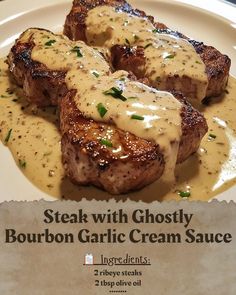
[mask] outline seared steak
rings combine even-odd
[[[10,70],[17,83],[24,88],[25,93],[31,101],[40,106],[53,104],[54,105],[59,104],[60,110],[60,127],[62,135],[62,149],[63,161],[66,173],[73,182],[80,184],[92,184],[102,188],[113,194],[125,193],[129,191],[139,189],[161,177],[165,167],[165,162],[163,153],[158,144],[138,137],[128,132],[123,131],[112,124],[97,122],[84,116],[80,111],[75,101],[76,90],[69,90],[66,83],[66,71],[50,69],[44,64],[32,59],[32,50],[36,46],[30,34],[27,40],[24,35],[17,40],[8,57],[8,61]],[[177,163],[182,162],[198,149],[201,140],[207,131],[207,125],[203,115],[196,110],[183,98],[181,94],[174,93],[174,96],[181,102],[182,134],[178,152]],[[114,147],[112,148],[103,144],[100,139],[104,137],[109,132]],[[77,75],[85,69],[77,68]],[[114,153],[113,148],[120,147],[118,152]]]
[[[104,189],[113,194],[125,193],[130,191],[139,189],[147,185],[160,178],[165,168],[165,163],[162,151],[159,146],[152,142],[139,138],[128,132],[125,132],[111,125],[98,123],[92,120],[85,119],[76,106],[73,99],[74,93],[70,92],[66,97],[61,100],[60,120],[61,124],[63,161],[67,175],[76,183],[83,184],[92,184]],[[182,135],[178,155],[177,163],[180,163],[187,159],[191,154],[197,151],[202,138],[207,131],[207,125],[204,117],[178,94],[174,95],[183,103],[181,115],[182,119]],[[101,144],[99,138],[104,136],[108,132],[113,134],[111,140],[115,147],[121,146],[120,153],[113,154],[112,149]]]
[[[231,62],[228,56],[221,54],[218,50],[211,46],[204,45],[203,43],[192,40],[180,33],[172,30],[162,23],[155,22],[153,16],[147,16],[144,12],[137,9],[134,9],[124,0],[119,1],[115,0],[98,0],[94,1],[88,0],[74,0],[72,9],[66,19],[64,28],[64,32],[71,40],[82,40],[93,46],[102,46],[102,44],[90,44],[86,37],[86,19],[89,13],[93,8],[106,5],[115,7],[117,11],[122,12],[120,11],[142,18],[148,18],[160,34],[161,33],[166,34],[186,39],[191,43],[205,65],[205,70],[208,84],[203,96],[200,95],[200,98],[215,96],[220,95],[225,88],[227,84]],[[115,44],[113,48],[111,48],[111,60],[114,67],[117,70],[121,69],[133,72],[137,78],[141,78],[146,77],[150,80],[150,72],[146,73],[147,60],[144,47],[133,46],[124,42],[124,44]],[[176,90],[181,92],[188,98],[196,99],[198,93],[195,79],[192,78],[185,75],[181,76],[177,74],[167,75],[162,83],[158,83],[151,81],[149,81],[151,85],[163,90]],[[106,38],[109,38],[108,33]]]

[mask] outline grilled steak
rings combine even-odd
[[[62,71],[56,71],[48,69],[46,66],[36,61],[32,60],[31,55],[32,50],[34,46],[34,42],[30,41],[23,43],[19,39],[16,43],[12,48],[8,57],[8,62],[10,71],[13,75],[14,79],[18,86],[23,87],[24,92],[29,101],[36,104],[38,106],[42,106],[57,105],[59,100],[67,94],[68,90],[65,82],[65,78],[66,72]]]
[[[150,183],[158,179],[163,173],[165,166],[164,156],[158,144],[152,142],[138,137],[128,132],[123,131],[112,124],[102,122],[98,122],[86,117],[79,110],[74,98],[76,94],[76,90],[69,90],[66,83],[66,78],[67,72],[48,68],[45,64],[32,59],[32,53],[33,49],[36,45],[33,40],[31,34],[26,34],[22,35],[16,42],[12,48],[8,57],[8,61],[10,70],[18,84],[24,87],[25,94],[28,96],[29,100],[40,106],[53,104],[54,105],[59,104],[60,110],[60,127],[62,135],[62,149],[63,161],[66,173],[73,182],[84,185],[92,184],[102,188],[113,194],[125,193],[129,191],[141,188]],[[182,162],[198,149],[201,140],[207,131],[207,125],[203,116],[196,110],[183,98],[181,94],[174,93],[175,97],[182,103],[181,112],[182,123],[181,125],[182,131],[177,160],[178,163]],[[100,139],[105,136],[109,132],[114,148],[110,148],[102,143]],[[77,72],[78,77],[84,69],[78,67]],[[114,153],[113,149],[120,147],[118,152]],[[56,34],[53,39],[57,40]],[[55,50],[57,45],[55,40]]]
[[[70,92],[66,97],[61,100],[60,123],[61,121],[63,162],[67,174],[73,182],[81,184],[92,184],[104,189],[113,194],[125,193],[130,191],[139,189],[152,182],[160,178],[164,170],[165,164],[164,158],[159,146],[149,141],[139,138],[128,132],[124,132],[114,126],[98,123],[92,120],[85,119],[76,106],[73,100],[74,93]],[[197,151],[201,140],[207,131],[207,125],[204,117],[179,95],[175,96],[183,102],[181,115],[182,119],[182,136],[179,148],[177,163],[180,163],[187,159],[191,154]],[[122,146],[120,153],[114,154],[111,149],[101,144],[98,138],[104,136],[108,130],[113,130],[113,135],[111,139],[115,146]]]
[[[59,41],[63,42],[74,50],[75,47],[75,55],[76,53],[76,48],[84,47],[88,50],[87,55],[96,54],[96,59],[100,56],[96,50],[96,53],[82,42],[73,42],[64,36],[54,34],[48,30],[31,28],[23,32],[12,48],[8,56],[8,60],[9,68],[17,84],[23,88],[27,98],[32,102],[39,106],[57,105],[59,100],[67,94],[68,90],[65,81],[67,70],[67,66],[58,66],[58,70],[55,66],[51,70],[42,63],[31,58],[32,51],[35,46],[33,39],[35,33],[44,35],[48,37],[49,46],[45,46],[47,51],[51,47],[50,42],[59,37]],[[109,73],[109,67],[101,55],[100,59],[103,67]],[[61,54],[60,60],[64,60],[64,52],[58,53],[58,59]],[[96,60],[95,58],[94,66],[96,66]],[[41,45],[42,48],[45,45]],[[47,55],[46,51],[45,55]]]
[[[145,55],[145,48],[141,46],[132,46],[132,44],[123,43],[115,44],[113,48],[111,48],[111,58],[114,68],[117,70],[121,69],[131,71],[139,78],[147,77],[152,86],[164,90],[176,90],[182,92],[185,96],[196,100],[198,96],[201,101],[204,97],[219,96],[225,88],[227,84],[231,62],[228,56],[221,54],[218,50],[211,46],[204,45],[202,42],[198,42],[190,39],[178,32],[170,30],[167,26],[161,23],[155,22],[153,16],[148,16],[142,11],[133,8],[124,0],[119,1],[113,0],[98,0],[94,1],[88,0],[74,0],[72,9],[66,19],[64,28],[64,32],[71,40],[82,40],[93,46],[102,46],[103,44],[98,42],[97,44],[92,43],[87,40],[86,29],[86,20],[90,11],[94,8],[105,5],[115,7],[117,11],[122,12],[120,11],[142,18],[147,18],[154,26],[159,33],[183,38],[189,41],[193,46],[196,52],[205,65],[206,78],[207,88],[203,90],[203,94],[199,94],[197,88],[198,81],[194,77],[190,77],[185,75],[171,74],[166,73],[162,83],[156,81],[150,81],[150,76],[152,75],[152,71],[147,72],[147,67],[148,61]],[[110,38],[109,32],[104,32],[103,38]],[[127,30],[126,26],[123,30]],[[154,55],[152,59],[156,59]],[[178,64],[175,68],[179,68]]]

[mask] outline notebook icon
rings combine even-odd
[[[85,257],[85,265],[93,265],[93,261],[94,259],[92,254],[86,254]]]

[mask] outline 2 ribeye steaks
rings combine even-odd
[[[39,106],[54,105],[60,105],[60,127],[62,135],[62,147],[63,161],[66,173],[73,182],[80,184],[92,184],[102,188],[113,194],[123,193],[143,187],[161,177],[165,168],[164,154],[159,145],[151,141],[140,138],[113,125],[102,122],[97,122],[84,116],[80,111],[75,101],[75,90],[68,90],[66,82],[67,69],[50,69],[43,63],[35,61],[32,57],[32,51],[35,45],[31,38],[27,40],[19,38],[11,50],[8,59],[10,70],[18,85],[22,86],[29,100]],[[179,33],[169,29],[163,24],[154,22],[154,18],[141,11],[132,8],[126,1],[104,0],[75,0],[71,11],[66,20],[64,32],[70,39],[88,41],[86,37],[86,19],[89,13],[93,8],[104,5],[113,6],[118,10],[142,18],[146,18],[154,25],[158,32],[184,38],[191,43],[204,63],[208,82],[206,96],[219,95],[225,88],[229,75],[230,59],[211,46],[207,46],[202,43],[191,40]],[[180,115],[182,121],[181,125],[182,133],[180,141],[177,159],[177,163],[181,163],[197,150],[202,138],[207,131],[207,125],[203,116],[196,110],[178,93],[172,93],[182,104]],[[115,44],[111,49],[111,62],[116,70],[122,69],[133,72],[138,79],[146,77],[144,71],[147,61],[145,55],[145,47],[127,44]],[[189,77],[182,77],[175,75],[167,78],[163,89],[172,90],[180,89],[185,94],[193,98],[197,90]],[[114,153],[112,148],[103,144],[100,139],[108,133],[112,134],[112,143],[120,148],[119,153]],[[106,73],[110,74],[111,68]],[[131,79],[137,79],[131,75]]]
[[[163,173],[165,167],[165,163],[163,153],[158,144],[138,137],[130,133],[120,129],[113,125],[101,122],[96,122],[90,118],[85,118],[78,108],[74,100],[75,94],[75,90],[68,90],[65,80],[66,75],[66,71],[51,69],[44,64],[32,59],[32,50],[36,44],[32,40],[31,33],[26,33],[20,37],[12,48],[8,58],[9,67],[18,85],[22,86],[28,98],[33,102],[40,106],[59,104],[60,110],[60,127],[62,135],[62,147],[63,161],[66,173],[72,181],[81,184],[92,184],[102,188],[113,194],[123,193],[140,188],[158,179]],[[176,93],[175,96],[182,104],[181,113],[182,124],[181,122],[182,134],[178,151],[177,164],[185,160],[198,149],[201,140],[207,131],[207,125],[204,117],[187,102],[181,95]],[[115,146],[119,146],[121,151],[114,153],[112,149],[102,143],[100,140],[108,131],[112,136],[111,140]],[[45,35],[49,32],[45,30]],[[53,46],[57,47],[56,42]]]

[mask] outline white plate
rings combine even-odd
[[[236,75],[236,7],[224,4],[219,1],[211,1],[211,3],[215,2],[214,9],[215,14],[197,7],[185,4],[191,1],[194,5],[196,0],[188,1],[153,1],[147,1],[135,0],[130,1],[134,6],[144,10],[151,15],[155,16],[158,21],[168,24],[168,26],[181,32],[197,40],[201,40],[208,44],[212,45],[228,55],[232,60],[232,67],[231,74]],[[54,5],[27,11],[24,11],[24,5],[28,4],[28,7],[37,7],[42,6],[42,3],[37,1],[32,5],[29,1],[15,2],[13,9],[9,6],[13,3],[6,0],[4,4],[6,9],[4,13],[1,9],[0,32],[0,57],[7,54],[16,37],[23,31],[29,27],[40,27],[49,29],[56,32],[61,31],[66,15],[70,9],[71,5],[70,1],[63,3],[55,3]],[[10,153],[7,148],[0,144],[0,201],[21,200],[37,200],[43,198],[49,200],[54,199],[40,191],[27,180],[17,167]],[[236,186],[217,197],[221,200],[232,200],[236,192]],[[200,3],[205,1],[199,1],[199,7],[210,8],[206,4]],[[20,13],[11,15],[11,11],[20,12]],[[228,19],[219,15],[225,14]],[[50,1],[41,1],[47,3]]]

